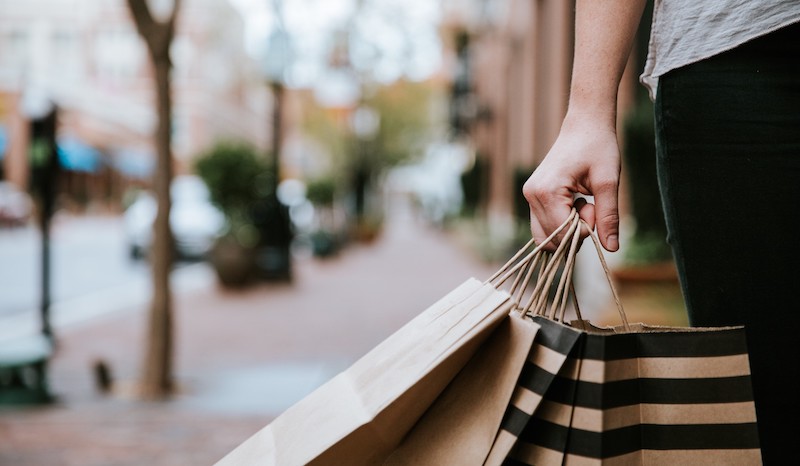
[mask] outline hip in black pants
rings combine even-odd
[[[668,234],[678,268],[691,326],[745,325],[746,329],[763,458],[766,465],[797,464],[800,414],[800,281],[800,187],[800,24],[782,29],[714,57],[671,71],[660,79],[655,108],[659,182],[668,228]]]

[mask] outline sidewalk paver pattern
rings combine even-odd
[[[175,306],[177,395],[166,402],[142,402],[127,394],[138,373],[143,348],[146,307],[138,304],[128,311],[116,311],[59,331],[58,348],[49,370],[50,382],[59,402],[48,406],[0,410],[0,465],[31,466],[61,466],[203,465],[215,462],[277,415],[370,350],[390,334],[469,277],[487,278],[496,267],[482,263],[445,233],[421,225],[406,207],[395,211],[382,237],[375,244],[351,246],[337,257],[327,260],[304,259],[297,261],[293,284],[262,284],[236,293],[211,286],[175,294]],[[675,325],[674,314],[634,294],[632,320]],[[110,368],[116,389],[107,396],[95,388],[92,366],[102,359]],[[616,323],[616,309],[608,302],[605,310],[586,317],[600,323]],[[667,290],[670,300],[679,299],[677,285]]]
[[[125,395],[125,386],[137,376],[144,338],[145,308],[110,314],[61,332],[48,376],[59,402],[49,406],[0,410],[0,465],[71,465],[92,466],[212,464],[294,402],[343,369],[429,305],[470,276],[486,278],[493,270],[454,244],[447,235],[420,225],[407,213],[393,218],[383,236],[375,244],[349,247],[339,257],[323,261],[310,259],[298,261],[293,284],[263,284],[237,293],[213,287],[176,296],[176,372],[179,394],[167,402],[142,402]],[[113,395],[103,395],[95,388],[92,367],[100,359],[108,364],[117,387]]]

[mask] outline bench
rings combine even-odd
[[[50,340],[43,335],[34,335],[26,337],[5,341],[0,341],[0,405],[36,404],[49,402],[53,400],[48,387],[46,370],[48,361],[53,352],[53,346]]]

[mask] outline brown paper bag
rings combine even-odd
[[[564,316],[568,291],[580,238],[580,220],[573,209],[569,231],[542,272],[526,309],[542,327],[536,339],[547,334],[548,328],[558,328],[556,343],[566,343],[557,353],[566,359],[559,371],[532,378],[527,382],[539,398],[536,410],[524,412],[511,408],[501,434],[514,440],[513,448],[499,459],[506,465],[628,465],[635,466],[685,464],[700,465],[760,465],[761,460],[744,327],[700,328],[658,327],[629,323],[621,305],[597,238],[591,235],[620,314],[622,326],[599,329],[581,318],[577,300],[573,299],[578,319],[567,324]],[[564,266],[552,299],[536,292],[549,289],[555,279],[558,264]]]
[[[384,464],[388,466],[423,465],[441,465],[480,466],[489,452],[527,357],[539,326],[528,319],[523,319],[515,313],[510,315],[491,336],[420,420]]]
[[[472,356],[478,347],[498,324],[508,315],[512,305],[508,294],[497,290],[494,286],[470,279],[426,310],[347,369],[290,408],[271,423],[231,452],[217,464],[222,465],[361,465],[378,464],[384,460]]]

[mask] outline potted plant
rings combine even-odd
[[[318,257],[325,257],[330,256],[336,253],[339,247],[339,243],[335,231],[333,207],[335,198],[336,186],[335,180],[331,177],[323,177],[310,181],[307,185],[306,192],[306,196],[309,202],[313,204],[317,212],[318,218],[318,226],[310,235],[313,254]]]
[[[359,220],[357,222],[354,229],[354,237],[359,241],[363,243],[372,243],[379,237],[383,227],[383,216],[376,214],[369,214],[371,215],[366,215]]]
[[[269,167],[253,147],[246,143],[226,141],[218,143],[195,160],[195,171],[204,181],[209,189],[212,201],[217,205],[226,217],[226,228],[216,241],[211,251],[210,259],[222,284],[226,286],[242,286],[252,279],[255,269],[255,252],[261,240],[259,230],[253,221],[251,211],[269,193],[271,176]]]

